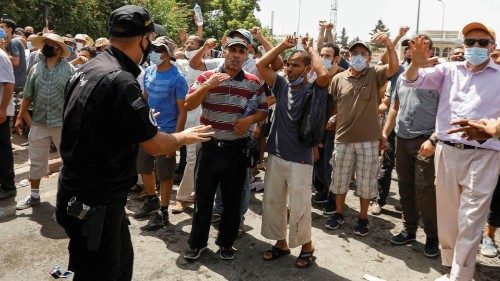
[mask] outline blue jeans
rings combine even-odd
[[[242,223],[243,222],[245,218],[244,217],[249,207],[250,190],[249,181],[251,177],[251,169],[247,169],[247,175],[245,180],[245,184],[243,188],[243,189],[240,214],[241,218],[240,218]],[[217,189],[215,197],[215,203],[213,211],[214,215],[215,214],[221,215],[223,209],[221,195],[220,186],[218,186]]]

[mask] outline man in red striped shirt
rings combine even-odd
[[[263,88],[255,75],[245,72],[241,68],[248,55],[247,45],[245,41],[235,37],[228,40],[224,53],[225,57],[224,64],[219,69],[203,72],[192,86],[186,100],[185,106],[187,110],[193,110],[202,104],[201,124],[211,125],[215,132],[212,140],[202,145],[198,152],[195,179],[195,210],[190,237],[188,242],[190,247],[184,254],[184,258],[188,260],[196,260],[206,248],[210,226],[215,193],[218,185],[221,189],[223,210],[219,226],[219,233],[216,243],[220,248],[218,254],[221,259],[230,260],[234,258],[235,252],[232,246],[237,236],[240,222],[240,208],[243,190],[247,169],[247,145],[250,125],[264,120],[267,116],[267,105]]]

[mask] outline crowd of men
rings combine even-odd
[[[354,188],[360,203],[360,211],[353,235],[365,236],[370,234],[369,212],[379,216],[388,197],[392,170],[396,167],[403,218],[400,232],[389,239],[393,245],[404,245],[415,240],[420,217],[426,236],[424,255],[432,259],[441,254],[442,264],[452,269],[438,280],[473,280],[478,244],[482,254],[489,257],[499,255],[494,240],[496,227],[500,226],[500,140],[500,84],[495,82],[500,70],[500,51],[496,49],[496,32],[480,22],[468,23],[463,29],[464,44],[455,48],[445,63],[432,55],[432,40],[423,33],[402,41],[402,58],[398,58],[397,47],[409,29],[404,26],[392,41],[383,31],[374,35],[370,42],[386,47],[379,63],[372,62],[372,48],[363,41],[349,46],[338,46],[333,42],[332,25],[320,21],[320,35],[315,45],[312,39],[288,36],[274,47],[258,28],[233,30],[220,40],[203,38],[201,25],[197,34],[180,34],[180,46],[166,36],[164,28],[153,22],[147,10],[141,7],[128,5],[113,11],[110,16],[109,38],[93,39],[85,34],[61,36],[47,29],[35,35],[32,27],[19,28],[11,18],[0,20],[0,200],[16,196],[11,140],[11,132],[28,135],[31,193],[16,204],[19,211],[40,204],[40,180],[47,172],[49,152],[53,145],[63,159],[58,188],[56,217],[69,236],[70,270],[75,271],[75,280],[131,280],[133,253],[124,207],[130,190],[136,187],[138,173],[144,185],[140,197],[144,202],[134,217],[150,219],[144,229],[154,231],[169,224],[169,213],[178,214],[194,203],[194,212],[185,260],[197,260],[206,248],[211,222],[219,221],[217,241],[219,258],[226,260],[234,259],[236,252],[233,245],[242,227],[249,202],[250,184],[258,167],[265,170],[261,235],[276,243],[260,255],[264,261],[271,261],[291,253],[289,248],[302,247],[294,265],[305,269],[313,264],[315,247],[311,235],[311,203],[324,204],[325,228],[335,230],[344,223],[345,202],[348,191]],[[306,106],[314,95],[328,95],[327,112],[329,121],[321,125],[322,140],[314,146],[304,142],[298,134]],[[173,183],[179,183],[174,204],[170,206]],[[176,149],[181,151],[181,163],[176,163]]]

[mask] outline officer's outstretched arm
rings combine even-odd
[[[177,133],[170,134],[159,132],[152,138],[141,143],[140,142],[140,146],[149,154],[153,156],[163,155],[167,155],[173,153],[179,148],[184,145],[192,144],[198,142],[203,142],[207,141],[212,137],[213,133],[210,126],[199,125],[194,127],[189,128],[181,132]]]

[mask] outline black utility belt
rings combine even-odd
[[[449,141],[439,141],[442,142],[444,144],[460,149],[484,149],[484,148],[473,146],[465,144],[459,143],[453,143]]]
[[[246,148],[247,144],[248,144],[249,140],[248,138],[244,138],[232,140],[221,140],[213,138],[212,138],[205,144],[212,146],[223,148],[225,147],[228,148]]]

